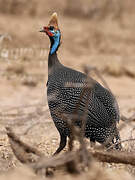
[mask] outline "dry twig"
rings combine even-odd
[[[6,128],[7,132],[7,133],[11,147],[17,159],[21,162],[26,164],[29,163],[33,162],[33,158],[30,155],[31,153],[37,156],[38,157],[40,157],[44,155],[35,148],[21,141],[19,137],[11,130],[12,129],[8,127]]]

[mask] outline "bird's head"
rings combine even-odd
[[[44,26],[40,31],[41,32],[46,33],[46,34],[49,38],[51,42],[50,53],[51,54],[52,54],[58,50],[58,48],[60,45],[61,34],[58,26],[58,20],[57,13],[53,13],[49,22],[48,26]]]

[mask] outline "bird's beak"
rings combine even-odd
[[[51,32],[50,32],[48,27],[44,27],[38,32],[43,32],[47,34],[48,36],[53,37],[55,35]]]

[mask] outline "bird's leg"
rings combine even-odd
[[[115,136],[116,140],[115,145],[116,143],[115,148],[115,149],[120,150],[122,150],[121,139],[118,131],[117,129],[117,134]]]
[[[62,151],[66,145],[67,140],[67,136],[66,136],[62,134],[60,134],[60,143],[58,148],[54,154],[52,155],[55,156],[56,155]],[[56,168],[54,168],[50,167],[52,168],[47,168],[46,170],[46,174],[47,176],[51,176],[53,172],[55,169]]]
[[[60,143],[58,148],[54,154],[52,155],[55,155],[59,153],[63,150],[66,145],[67,140],[67,136],[66,136],[62,134],[60,134]]]

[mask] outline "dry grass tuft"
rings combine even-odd
[[[6,70],[8,74],[10,74],[23,75],[25,73],[25,69],[23,65],[24,64],[18,64],[16,65],[12,65],[7,67]]]
[[[102,67],[102,72],[109,75],[116,77],[124,76],[128,76],[132,78],[134,78],[135,76],[135,72],[134,63],[133,65],[132,61],[129,63],[127,63],[123,60],[119,61],[115,60],[111,60],[107,62],[104,65],[104,67]]]
[[[23,78],[22,83],[23,85],[31,87],[36,87],[38,83],[39,82],[35,79],[31,77],[28,77],[24,79]]]
[[[133,78],[135,78],[135,69],[134,65],[130,65],[126,66],[125,64],[124,68],[125,74],[130,77]]]
[[[117,77],[122,76],[124,73],[124,69],[122,64],[117,62],[118,61],[110,61],[112,62],[109,61],[105,66],[103,70],[103,74],[104,73]]]

